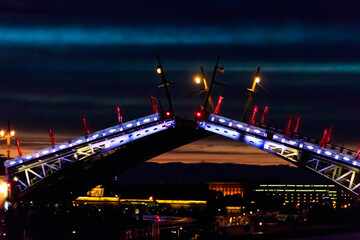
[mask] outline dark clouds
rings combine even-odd
[[[253,1],[249,0],[245,1],[238,1],[234,0],[226,1],[205,0],[169,1],[127,1],[109,0],[105,1],[97,0],[86,1],[76,0],[60,0],[49,1],[35,0],[30,2],[23,0],[17,0],[15,1],[1,1],[0,6],[2,13],[0,17],[1,22],[8,22],[12,24],[19,24],[21,20],[26,25],[30,21],[44,24],[61,23],[87,23],[100,24],[109,23],[118,25],[147,24],[161,23],[178,24],[192,24],[196,23],[205,24],[236,24],[240,22],[257,21],[274,21],[278,22],[289,21],[305,21],[321,23],[324,22],[335,22],[350,23],[359,20],[358,10],[359,8],[359,1],[349,1],[345,2],[332,0],[326,1],[317,0],[309,1],[302,1],[298,0],[292,1],[285,0],[271,1]]]

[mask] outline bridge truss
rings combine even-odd
[[[154,114],[99,131],[93,133],[67,142],[55,145],[5,162],[7,168],[9,181],[15,186],[12,190],[16,192],[22,192],[33,186],[47,177],[75,163],[85,161],[90,158],[95,156],[102,157],[110,152],[114,149],[150,135],[175,127],[175,119],[171,117],[165,118],[161,118],[159,114]]]
[[[341,152],[340,148],[330,145],[331,149],[321,147],[315,143],[311,143],[309,138],[303,138],[298,135],[288,137],[281,133],[281,130],[264,126],[254,126],[217,115],[210,114],[208,118],[203,120],[198,120],[198,127],[211,132],[246,143],[271,154],[284,159],[299,166],[310,170],[332,181],[356,195],[359,195],[360,186],[359,171],[360,161],[356,157],[356,153],[351,151],[347,150],[346,154]]]

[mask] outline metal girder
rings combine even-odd
[[[352,173],[355,173],[353,171],[349,171],[339,177],[334,180],[338,181],[343,178]]]
[[[35,184],[42,179],[47,177],[53,173],[65,167],[75,161],[68,158],[74,155],[72,153],[65,161],[63,157],[53,158],[39,162],[35,163],[29,164],[29,166],[23,166],[16,171],[10,174],[11,180],[16,183],[17,181],[17,188],[21,191]],[[26,182],[27,184],[23,183]]]
[[[42,165],[43,169],[45,165],[46,166],[56,171],[60,169],[53,166],[46,163],[45,163],[43,164]],[[59,161],[60,164],[61,159],[57,160]],[[44,176],[46,175],[45,173]],[[61,169],[61,166],[60,167]]]
[[[360,185],[360,183],[359,183],[352,188],[353,191],[359,187]]]
[[[263,140],[265,141],[263,150],[267,152],[275,155],[282,158],[292,162],[298,162],[300,158],[300,152],[296,149],[289,147],[285,145],[276,143],[268,140]]]
[[[359,172],[356,168],[348,167],[343,164],[337,164],[333,162],[330,162],[325,159],[319,159],[311,159],[305,163],[305,167],[329,179],[342,187],[357,195],[360,193],[356,190],[360,186],[359,177]]]
[[[330,169],[336,166],[334,165],[330,165],[326,167],[319,170],[317,171],[320,173]]]
[[[42,176],[34,171],[30,169],[24,171],[28,171],[36,176],[41,179],[45,177],[43,176]]]

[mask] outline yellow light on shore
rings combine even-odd
[[[1,130],[0,133],[1,136],[4,136],[5,134],[4,130]]]
[[[160,72],[162,72],[160,67],[157,68],[157,73],[160,74],[162,73]]]
[[[255,80],[256,83],[259,83],[260,81],[260,77],[256,77]]]
[[[15,131],[13,129],[10,133],[11,136],[14,136],[15,135]]]
[[[2,194],[6,197],[5,198],[7,197],[8,189],[8,185],[6,183],[2,183],[0,186],[0,194]]]

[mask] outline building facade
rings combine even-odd
[[[222,192],[224,196],[239,194],[241,197],[250,198],[253,200],[260,199],[276,199],[282,202],[284,205],[289,204],[293,204],[297,205],[318,203],[320,204],[326,202],[331,203],[334,208],[339,202],[339,207],[342,207],[354,201],[354,197],[349,193],[344,190],[336,188],[336,186],[331,184],[265,184],[259,184],[243,182],[208,182],[208,189]]]
[[[301,204],[322,203],[326,201],[330,201],[335,208],[338,197],[338,192],[335,185],[314,185],[292,184],[259,184],[253,191],[255,195],[265,196],[268,198],[277,198],[283,200],[284,204],[290,203],[297,204]]]
[[[210,190],[216,191],[220,191],[225,195],[223,196],[232,195],[241,195],[241,197],[244,197],[244,190],[243,183],[239,182],[209,182],[207,183],[209,191]]]

